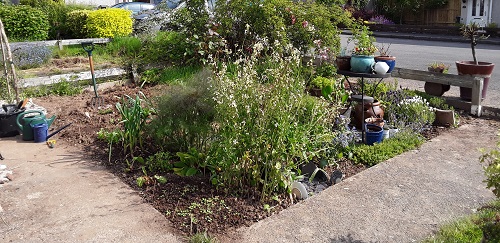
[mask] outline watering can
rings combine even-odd
[[[48,128],[51,124],[52,124],[56,117],[55,115],[50,118],[51,119],[46,119],[46,118],[42,111],[38,110],[31,110],[20,113],[17,117],[16,121],[18,126],[22,133],[22,139],[26,141],[30,141],[34,139],[32,125],[46,123]],[[22,122],[19,121],[22,120]],[[34,114],[36,115],[31,115]]]

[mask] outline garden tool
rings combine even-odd
[[[91,72],[92,79],[94,90],[95,95],[91,100],[91,106],[96,107],[102,106],[104,102],[103,98],[98,96],[97,89],[96,81],[95,78],[93,62],[92,57],[92,52],[94,49],[94,43],[92,42],[82,42],[81,44],[83,48],[88,54]]]

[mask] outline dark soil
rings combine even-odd
[[[174,228],[184,235],[206,231],[219,236],[231,234],[233,230],[239,227],[251,224],[280,211],[290,206],[291,200],[286,196],[270,202],[261,202],[259,197],[251,194],[245,195],[234,195],[216,189],[209,183],[209,179],[201,176],[181,177],[172,173],[158,174],[165,177],[167,181],[164,185],[154,179],[154,174],[146,178],[146,186],[138,187],[136,179],[144,174],[136,164],[130,171],[126,161],[131,157],[124,156],[119,146],[114,146],[110,163],[108,159],[109,145],[97,139],[97,132],[101,129],[111,130],[118,129],[120,117],[115,107],[124,95],[134,96],[140,90],[136,87],[120,86],[99,92],[100,96],[104,98],[104,106],[99,109],[91,107],[90,101],[93,96],[93,92],[85,92],[80,95],[68,97],[51,96],[33,99],[34,103],[47,109],[49,116],[56,115],[56,119],[49,129],[49,134],[58,128],[70,123],[72,124],[50,139],[57,139],[57,146],[66,147],[75,147],[81,150],[92,159],[108,166],[109,170],[119,177],[137,191],[149,203],[170,220]],[[345,159],[339,162],[338,167],[325,169],[328,175],[335,169],[341,170],[345,177],[349,177],[367,168],[363,165],[355,164]],[[153,97],[161,92],[161,87],[158,86],[140,89],[148,97]],[[432,138],[449,128],[434,127],[423,134],[428,138]]]

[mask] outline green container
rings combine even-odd
[[[34,140],[34,137],[32,125],[34,125],[46,123],[48,128],[51,125],[55,118],[53,115],[50,119],[46,119],[46,118],[42,111],[38,110],[30,110],[21,113],[17,116],[17,120],[16,121],[18,126],[22,133],[22,139],[26,141],[30,141]]]

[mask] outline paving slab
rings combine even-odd
[[[175,236],[168,220],[151,206],[143,201],[137,193],[112,174],[108,172],[94,161],[84,159],[80,153],[57,147],[51,149],[44,143],[25,142],[18,136],[14,138],[0,138],[0,152],[5,159],[0,160],[0,164],[6,165],[8,169],[13,171],[13,180],[4,184],[0,185],[0,242],[178,242],[182,240]]]

